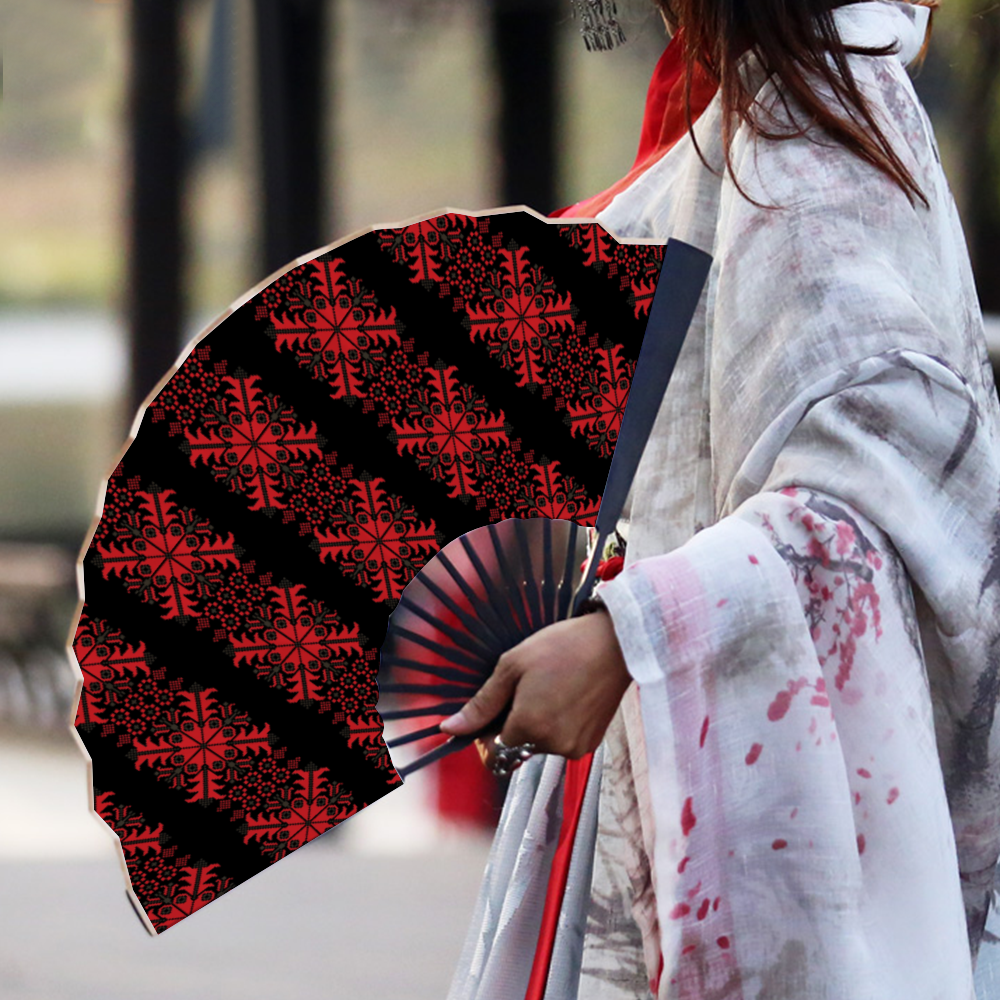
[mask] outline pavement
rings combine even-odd
[[[0,731],[0,999],[13,1000],[263,1000],[285,995],[302,1000],[443,1000],[462,944],[488,850],[489,837],[442,827],[427,805],[430,787],[415,775],[406,785],[155,938],[146,932],[128,902],[113,835],[88,810],[86,764],[71,737],[31,737],[22,732]]]

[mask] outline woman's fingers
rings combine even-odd
[[[479,731],[503,711],[513,696],[517,683],[517,675],[505,653],[500,659],[494,672],[479,691],[459,712],[443,721],[440,725],[441,731],[450,735],[465,735]]]

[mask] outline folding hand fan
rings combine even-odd
[[[536,519],[509,519],[468,532],[441,550],[408,585],[390,619],[389,630],[381,651],[381,669],[428,676],[426,681],[380,682],[380,692],[431,695],[429,702],[418,707],[382,712],[385,721],[447,715],[460,710],[492,673],[500,654],[540,628],[569,616],[585,550],[585,534],[575,522],[540,517]],[[472,742],[470,738],[447,741],[398,772],[403,776]],[[407,733],[388,744],[393,748],[441,734],[436,724]]]
[[[437,554],[409,583],[391,616],[380,662],[384,673],[403,671],[415,676],[403,682],[379,683],[382,693],[420,694],[425,700],[417,707],[383,712],[386,721],[449,716],[473,697],[495,668],[501,654],[540,628],[580,612],[595,583],[596,559],[617,522],[706,279],[711,258],[687,244],[672,240],[667,246],[659,284],[596,524],[597,539],[583,574],[573,574],[581,554],[582,534],[575,523],[543,517],[533,520],[507,520],[468,532]],[[469,744],[475,737],[450,738],[398,771],[403,776]],[[392,748],[441,735],[438,723],[408,732],[389,743]],[[503,714],[492,725],[502,724]]]
[[[388,756],[377,709],[376,664],[390,612],[415,574],[448,542],[476,528],[511,517],[549,517],[594,524],[663,257],[663,245],[617,242],[597,224],[547,220],[528,210],[503,209],[479,215],[452,212],[356,235],[287,271],[246,296],[195,342],[149,400],[133,440],[108,482],[101,517],[81,561],[86,595],[73,645],[83,680],[75,727],[92,761],[96,811],[120,837],[134,902],[149,930],[162,931],[396,787],[400,779]]]

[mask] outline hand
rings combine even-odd
[[[512,705],[499,735],[507,746],[529,742],[535,744],[537,751],[578,759],[598,747],[631,680],[607,609],[602,609],[590,614],[554,623],[534,633],[500,657],[496,669],[474,698],[458,713],[441,723],[441,730],[450,735],[464,735],[484,730],[508,704]],[[492,734],[477,741],[485,761],[492,765]]]

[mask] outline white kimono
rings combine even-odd
[[[844,41],[873,46],[899,40],[898,56],[851,56],[852,69],[930,205],[914,204],[885,176],[829,141],[757,142],[741,127],[731,149],[738,180],[755,205],[702,163],[688,136],[597,216],[618,236],[678,237],[713,254],[710,278],[632,488],[625,571],[601,587],[634,681],[595,761],[575,846],[548,982],[546,1000],[973,1000],[973,967],[989,905],[1000,844],[1000,739],[993,728],[1000,668],[1000,417],[964,240],[929,125],[904,68],[923,42],[927,10],[900,2],[876,0],[840,8],[834,14]],[[561,812],[562,759],[538,758],[523,767],[512,784],[450,1000],[523,1000]],[[718,97],[697,122],[695,134],[710,165],[723,166]],[[777,91],[748,56],[765,106]]]

